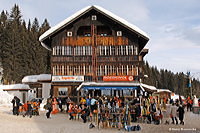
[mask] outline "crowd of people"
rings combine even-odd
[[[16,96],[15,95],[11,102],[13,105],[13,111],[12,109],[13,115],[18,115],[16,116],[20,115],[24,116],[22,117],[29,116],[31,119],[32,115],[39,115],[39,110],[41,101],[33,101],[35,100],[31,101],[27,101],[26,103],[21,103],[19,98]]]
[[[70,115],[69,120],[73,120],[80,116],[86,124],[87,120],[92,121],[92,120],[103,124],[103,126],[109,125],[113,125],[113,123],[118,124],[117,126],[126,125],[132,122],[142,122],[158,124],[164,123],[165,124],[170,124],[170,120],[172,124],[184,124],[184,109],[183,102],[179,100],[174,101],[169,99],[158,99],[158,97],[142,98],[141,100],[138,98],[131,99],[120,97],[122,98],[116,97],[109,97],[103,96],[105,97],[81,97],[79,104],[75,104],[69,97],[64,99],[60,98],[51,98],[47,99],[47,103],[44,108],[48,110],[46,114],[47,118],[50,118],[50,114],[55,114],[59,111],[61,112],[65,111]],[[64,104],[66,107],[66,111],[63,107]]]
[[[135,98],[127,98],[115,96],[116,97],[109,97],[105,96],[99,97],[86,97],[81,97],[79,104],[77,104],[68,97],[64,98],[58,98],[54,97],[52,98],[48,98],[46,103],[43,107],[47,110],[46,115],[47,118],[51,118],[51,114],[56,114],[59,112],[69,113],[69,120],[73,120],[81,118],[85,124],[87,121],[94,122],[99,126],[106,127],[115,127],[119,128],[119,129],[128,125],[132,122],[142,122],[150,124],[180,124],[184,125],[184,113],[185,113],[184,109],[186,106],[188,111],[191,111],[192,100],[188,99],[184,102],[180,99],[174,101],[171,99],[165,99],[167,98],[161,99],[157,97],[159,96],[154,97],[152,96],[148,98],[141,98],[143,99]],[[13,115],[17,115],[21,114],[24,116],[40,115],[38,110],[40,106],[40,102],[32,101],[28,101],[24,104],[20,104],[20,99],[15,96],[12,101],[13,105]]]

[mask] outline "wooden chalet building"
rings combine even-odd
[[[88,87],[93,87],[93,95],[101,95],[98,90],[99,85],[101,89],[109,89],[114,90],[112,95],[116,95],[117,90],[113,89],[118,87],[122,90],[128,88],[122,88],[128,86],[130,90],[134,83],[138,82],[143,76],[142,68],[143,62],[143,57],[148,53],[148,49],[143,49],[149,39],[147,34],[134,25],[130,24],[130,23],[99,6],[89,6],[79,11],[70,17],[50,29],[40,36],[39,40],[44,47],[52,51],[51,60],[52,88],[52,95],[57,97],[68,96],[78,96],[77,89],[81,87],[90,90],[87,86],[79,86],[83,83],[91,82]],[[103,81],[104,85],[99,84]]]

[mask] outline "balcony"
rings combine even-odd
[[[98,56],[97,58],[97,62],[101,63],[106,62],[114,62],[112,63],[117,62],[133,62],[138,61],[138,56],[113,56],[115,57],[111,56],[106,56],[108,57],[104,56]]]
[[[95,37],[97,45],[128,45],[128,38],[124,37],[120,37],[106,36],[97,36]],[[92,45],[92,37],[85,37],[77,36],[76,38],[74,37],[69,37],[65,38],[63,43],[65,44],[63,45],[68,45],[75,46],[73,45],[83,46],[83,45],[85,46]]]
[[[57,57],[56,56],[52,56],[51,58],[52,62],[57,62],[64,63],[71,62],[75,62],[79,63],[80,61],[80,63],[87,62],[85,63],[89,62],[92,62],[92,57],[90,56],[82,56],[68,57],[61,56]]]

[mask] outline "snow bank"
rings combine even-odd
[[[2,91],[4,90],[0,89],[0,106],[12,106],[11,100],[12,100],[14,96],[13,96],[7,93],[9,92],[5,91]]]

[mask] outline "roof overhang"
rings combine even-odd
[[[143,51],[140,52],[140,54],[143,58],[147,53],[148,55],[149,49],[145,48],[141,50]]]
[[[84,82],[80,84],[78,88],[77,86],[77,91],[78,91],[82,88],[86,86],[94,86],[98,87],[96,86],[101,87],[112,87],[110,86],[124,87],[124,86],[127,87],[139,87],[143,90],[141,91],[146,91],[144,89],[139,82],[130,82],[132,83],[128,82]]]
[[[141,83],[141,86],[146,90],[144,91],[151,92],[157,92],[157,88],[156,87],[145,84]]]
[[[156,94],[163,93],[170,93],[171,94],[173,92],[167,89],[157,89],[157,92],[155,92]]]

